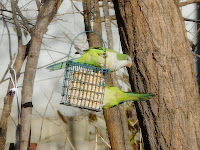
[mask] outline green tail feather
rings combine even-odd
[[[54,64],[46,68],[49,70],[53,71],[65,68],[66,66],[66,62],[62,62],[60,63]]]
[[[148,100],[155,96],[156,95],[149,93],[151,94],[144,94],[130,93],[124,93],[129,96],[129,99],[125,100],[126,101],[139,101]]]

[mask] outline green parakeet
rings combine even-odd
[[[137,101],[148,100],[155,96],[154,94],[146,94],[132,93],[128,93],[124,92],[118,88],[116,87],[112,87],[106,86],[104,95],[104,99],[103,101],[104,107],[102,108],[109,108],[119,104],[120,103],[127,101]]]
[[[121,54],[115,51],[107,48],[105,53],[105,48],[100,48],[94,47],[84,51],[85,52],[81,57],[74,59],[72,59],[73,62],[77,62],[86,64],[93,65],[99,67],[104,67],[105,65],[105,57],[106,59],[106,68],[110,70],[111,71],[115,71],[126,66],[126,67],[130,67],[132,66],[132,62],[131,57],[125,54]],[[50,66],[46,68],[52,71],[60,69],[65,68],[66,64],[66,60],[65,62],[58,63]]]

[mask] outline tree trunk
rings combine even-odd
[[[10,79],[8,88],[7,93],[7,94],[4,99],[4,104],[2,113],[1,117],[0,128],[0,149],[4,150],[6,139],[6,135],[7,131],[8,123],[10,116],[11,109],[12,107],[13,99],[15,94],[14,93],[8,94],[9,93],[11,88],[13,88],[13,84],[12,83]],[[25,53],[26,55],[26,46],[22,45],[22,41],[20,40],[19,39],[18,46],[18,53],[14,64],[13,67],[15,70],[16,72],[17,82],[20,76],[21,67],[22,67],[25,57],[26,59]],[[14,76],[12,72],[12,76],[14,80]]]
[[[23,150],[27,150],[28,146],[28,142],[30,131],[31,124],[32,108],[32,97],[34,82],[39,55],[40,49],[42,42],[43,35],[46,33],[48,25],[52,20],[55,15],[56,14],[59,7],[62,2],[62,0],[50,0],[52,1],[47,1],[45,2],[40,10],[39,15],[38,15],[36,24],[33,29],[31,35],[30,47],[27,61],[25,71],[22,89],[22,101],[21,120],[21,124],[22,124],[21,128],[21,132],[20,149]]]
[[[177,5],[175,0],[150,0],[146,1],[134,0],[127,1],[123,0],[116,0],[114,2],[123,50],[127,51],[133,59],[134,66],[129,71],[131,84],[134,91],[152,93],[156,94],[155,98],[148,101],[144,101],[136,103],[137,113],[143,136],[145,149],[172,149],[197,150],[200,146],[200,103],[194,69],[193,58],[191,53],[186,35],[185,28],[181,13]]]

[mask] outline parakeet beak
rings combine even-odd
[[[130,62],[125,66],[128,67],[130,68],[132,66],[132,62]]]

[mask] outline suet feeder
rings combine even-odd
[[[101,111],[102,109],[104,94],[105,87],[107,76],[109,70],[105,68],[107,67],[102,68],[87,64],[86,64],[75,62],[68,60],[66,65],[63,84],[63,88],[61,104],[65,104],[64,105],[77,107],[85,109],[97,111]],[[85,31],[87,32],[91,32],[97,34],[101,39],[105,48],[105,45],[102,38],[96,33],[91,31]],[[80,34],[84,33],[86,32],[82,32],[74,39],[71,45],[71,48],[74,41]],[[105,65],[106,63],[106,57],[105,59]],[[70,51],[71,53],[71,49],[70,47]],[[68,54],[68,58],[69,60],[69,56]]]

